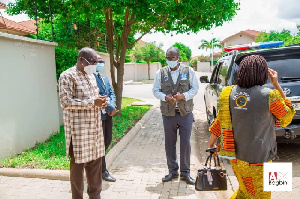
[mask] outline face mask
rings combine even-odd
[[[103,70],[104,68],[104,63],[97,63],[96,71],[98,72]]]
[[[179,61],[172,61],[166,60],[167,63],[170,68],[175,68],[177,66],[178,62]]]
[[[84,71],[89,75],[90,75],[96,72],[96,66],[98,65],[89,65],[84,67]]]

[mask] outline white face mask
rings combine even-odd
[[[177,66],[178,62],[179,61],[172,61],[166,60],[167,63],[170,68],[175,68]]]
[[[89,75],[94,74],[92,73],[96,73],[96,69],[97,65],[89,65],[84,67],[84,71]]]

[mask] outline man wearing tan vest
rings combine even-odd
[[[190,138],[192,129],[193,117],[193,97],[197,94],[199,87],[199,81],[196,76],[194,70],[190,67],[179,63],[180,57],[180,53],[179,49],[175,47],[170,47],[166,53],[166,59],[168,66],[164,67],[157,72],[153,87],[153,93],[155,97],[161,100],[161,110],[163,121],[165,137],[165,147],[169,172],[161,181],[166,182],[178,177],[178,173],[179,167],[176,153],[177,129],[179,129],[180,141],[180,178],[190,184],[194,184],[195,180],[190,177],[190,155],[191,151]]]

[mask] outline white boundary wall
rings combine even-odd
[[[197,65],[197,71],[200,72],[210,72],[210,66],[210,62],[199,62],[198,60]],[[213,70],[213,66],[212,69],[211,70]]]
[[[148,67],[147,63],[125,63],[124,68],[124,81],[134,80],[133,81],[148,79]],[[150,79],[154,79],[157,71],[162,67],[160,62],[150,63]]]
[[[0,33],[0,88],[1,92],[0,105],[0,159],[19,153],[26,149],[34,146],[36,142],[43,142],[54,132],[59,132],[59,109],[56,77],[55,54],[55,47],[57,43],[36,40],[24,37],[4,33]]]

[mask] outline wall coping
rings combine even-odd
[[[58,46],[58,43],[54,42],[39,40],[26,37],[22,36],[16,35],[5,33],[0,32],[0,38],[4,38],[13,40],[17,40],[26,42],[35,43],[46,45],[54,46]]]
[[[123,63],[125,64],[129,64],[127,65],[132,64],[138,64],[136,65],[141,64],[148,64],[146,63],[138,63],[131,62],[127,63]],[[156,64],[161,62],[152,62],[149,64]]]
[[[111,55],[108,53],[107,53],[96,51],[97,54],[109,56]]]

